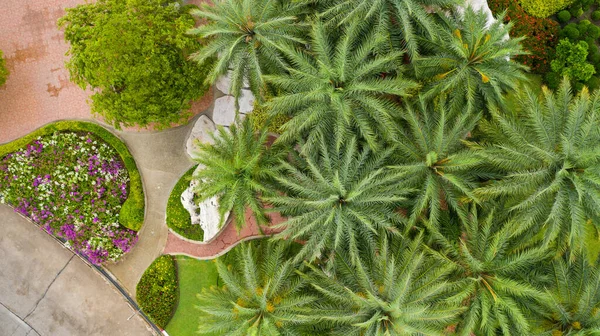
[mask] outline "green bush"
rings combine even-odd
[[[575,6],[570,9],[570,11],[571,15],[575,18],[576,18],[580,17],[583,13],[583,9],[581,7]]]
[[[6,67],[6,63],[3,57],[3,53],[1,49],[0,51],[0,86],[4,85],[6,81],[9,74],[9,72],[7,68]]]
[[[268,132],[278,134],[282,133],[280,129],[288,120],[289,122],[289,117],[282,115],[278,115],[272,118],[269,114],[269,110],[266,104],[261,104],[255,101],[253,110],[250,116],[254,129],[262,129],[262,127],[267,126]]]
[[[162,328],[166,326],[171,318],[176,308],[179,295],[176,266],[174,259],[171,255],[161,255],[146,269],[136,287],[136,300],[141,308],[153,321],[157,325]]]
[[[141,177],[134,159],[124,142],[106,129],[94,123],[77,121],[59,121],[47,125],[21,138],[6,144],[0,145],[0,157],[12,152],[16,151],[25,146],[36,138],[40,136],[51,134],[57,131],[85,131],[90,132],[101,138],[110,145],[117,151],[124,163],[129,173],[130,180],[128,197],[121,209],[119,219],[121,225],[130,229],[137,231],[142,227],[144,220],[145,199]]]
[[[562,79],[560,75],[554,72],[549,72],[545,74],[544,79],[545,82],[548,88],[555,90],[559,87],[561,80]]]
[[[600,36],[600,27],[599,27],[595,25],[590,25],[587,30],[586,42],[589,44],[595,45],[595,40],[597,40]]]
[[[586,83],[586,86],[591,90],[595,90],[599,88],[600,86],[600,77],[596,76],[592,76]]]
[[[177,182],[172,191],[168,200],[166,212],[166,220],[167,226],[178,234],[184,237],[192,240],[203,241],[203,235],[204,233],[200,225],[191,225],[191,218],[189,213],[183,206],[180,200],[183,191],[189,187],[192,176],[197,166],[194,166],[187,171]]]
[[[533,16],[541,18],[546,18],[565,8],[574,2],[574,0],[519,0],[519,2],[524,10],[524,11]]]
[[[597,11],[594,11],[591,15],[592,20],[596,21],[600,20],[600,10],[595,10]]]
[[[561,31],[561,36],[573,41],[578,40],[580,35],[580,32],[575,24],[571,23],[564,27]]]
[[[568,22],[571,18],[571,16],[570,12],[566,10],[562,10],[557,14],[557,18],[559,22],[564,23]]]
[[[600,52],[596,47],[596,50],[592,52],[589,53],[587,59],[590,63],[595,64],[593,65],[600,63]],[[597,68],[596,68],[597,70],[599,69]]]
[[[567,39],[563,39],[559,43],[556,49],[556,58],[551,63],[551,67],[553,71],[558,73],[562,76],[566,76],[574,81],[587,81],[595,72],[594,65],[587,63],[588,45],[585,41],[580,41],[576,44],[572,43]]]

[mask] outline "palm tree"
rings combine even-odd
[[[298,335],[295,331],[302,325],[299,315],[308,313],[308,306],[317,298],[306,293],[304,280],[296,274],[296,266],[288,256],[290,252],[290,244],[281,241],[272,243],[263,242],[257,243],[244,243],[225,256],[216,259],[218,273],[224,284],[221,288],[204,289],[197,296],[199,303],[196,307],[200,310],[200,324],[198,330],[199,334],[241,336],[254,335],[258,336],[267,335],[271,336]]]
[[[378,145],[379,134],[389,138],[393,128],[392,116],[397,108],[390,96],[405,96],[417,84],[402,78],[399,72],[402,52],[396,51],[381,55],[373,55],[374,48],[383,42],[379,37],[373,34],[365,34],[360,25],[354,24],[344,28],[342,36],[335,41],[334,36],[322,23],[315,23],[311,35],[312,39],[309,52],[297,49],[287,49],[286,56],[290,59],[292,66],[286,72],[264,77],[282,92],[270,101],[271,110],[275,113],[294,117],[283,128],[282,141],[287,141],[300,135],[308,137],[307,145],[312,148],[317,147],[316,140],[325,135],[335,134],[339,142],[352,130],[359,134],[374,148]]]
[[[332,6],[321,15],[334,23],[341,24],[358,21],[365,21],[380,34],[393,42],[400,37],[410,56],[418,59],[419,53],[418,35],[424,35],[426,39],[436,39],[435,23],[427,12],[426,6],[433,8],[448,8],[463,3],[463,0],[343,0],[339,1],[332,1]],[[322,2],[328,3],[328,0],[322,0]]]
[[[522,102],[514,118],[493,112],[493,121],[481,123],[481,128],[486,140],[480,144],[483,150],[479,152],[489,165],[505,174],[503,178],[496,180],[476,190],[476,195],[483,199],[503,197],[508,200],[511,210],[519,213],[525,226],[521,229],[532,227],[536,230],[544,230],[547,243],[558,240],[558,247],[565,251],[568,246],[579,251],[585,245],[587,233],[595,230],[600,224],[600,133],[597,126],[600,120],[600,93],[590,96],[584,89],[578,97],[573,97],[569,82],[564,80],[556,94],[544,89],[542,102],[533,91],[528,90],[517,98]]]
[[[530,284],[531,280],[527,277],[529,270],[545,259],[547,254],[546,250],[529,235],[518,235],[513,232],[518,223],[504,217],[501,206],[487,206],[488,211],[479,212],[476,205],[471,205],[467,215],[460,215],[459,226],[462,232],[454,238],[447,234],[442,234],[434,227],[425,221],[432,239],[431,246],[438,251],[437,257],[441,260],[453,262],[458,270],[455,275],[456,285],[460,289],[460,293],[446,299],[450,302],[462,303],[466,308],[460,323],[456,327],[457,334],[467,336],[473,335],[494,336],[500,333],[504,335],[528,335],[531,327],[526,315],[529,310],[541,305],[547,299],[542,291]]]
[[[199,202],[217,196],[219,203],[219,213],[221,217],[221,226],[226,219],[225,214],[232,210],[235,225],[239,229],[246,224],[246,208],[250,209],[258,224],[266,224],[269,220],[264,209],[261,197],[271,195],[273,190],[268,183],[274,179],[275,173],[275,168],[283,152],[276,148],[269,148],[266,129],[255,130],[249,117],[240,122],[236,117],[236,122],[228,129],[219,126],[217,134],[211,134],[215,144],[205,143],[199,143],[198,164],[203,166],[194,174],[194,179],[199,182],[195,190]]]
[[[383,230],[394,231],[399,219],[396,209],[399,202],[405,200],[402,196],[405,192],[394,185],[392,177],[384,167],[385,161],[392,151],[388,149],[375,153],[364,145],[359,144],[356,138],[349,138],[338,152],[335,148],[335,140],[327,142],[319,138],[319,151],[311,154],[297,155],[289,162],[282,162],[282,173],[277,178],[284,195],[268,198],[276,210],[290,219],[276,227],[285,229],[275,237],[281,238],[305,240],[305,244],[294,259],[299,260],[306,257],[309,261],[322,256],[322,253],[341,248],[347,249],[355,261],[358,257],[359,249],[374,244],[374,239]]]
[[[241,0],[218,0],[211,4],[204,3],[200,9],[191,10],[191,14],[201,19],[205,19],[209,22],[188,32],[206,41],[206,45],[199,51],[190,57],[201,63],[212,57],[218,56],[218,60],[206,80],[212,84],[222,75],[231,69],[231,87],[230,91],[238,99],[245,81],[256,97],[260,99],[264,85],[262,77],[265,73],[270,73],[282,70],[286,64],[279,49],[282,45],[293,44],[305,44],[302,35],[306,26],[298,18],[305,10],[305,1]]]
[[[424,88],[427,97],[432,97],[442,94],[447,94],[454,105],[459,106],[467,105],[471,109],[479,109],[488,104],[503,105],[503,93],[509,90],[513,90],[518,86],[519,82],[527,80],[523,71],[526,67],[517,62],[511,62],[508,58],[524,54],[520,44],[521,38],[507,38],[512,24],[506,24],[500,19],[488,26],[486,13],[479,11],[474,11],[471,7],[467,7],[462,15],[458,13],[448,16],[442,13],[438,15],[441,26],[438,40],[427,43],[432,52],[430,56],[415,60],[416,73],[418,77],[429,82]]]
[[[478,179],[486,176],[480,167],[480,158],[463,143],[468,134],[472,131],[481,115],[449,107],[443,100],[436,103],[426,102],[421,96],[414,104],[408,103],[404,107],[402,124],[393,143],[396,147],[396,163],[389,167],[398,175],[399,187],[416,190],[409,213],[409,223],[414,224],[420,216],[426,215],[432,223],[437,224],[442,210],[450,209],[456,212],[462,211],[462,204],[476,199],[472,192],[478,185]]]
[[[573,336],[578,335],[583,336],[600,334],[600,264],[597,260],[592,266],[583,256],[579,255],[572,261],[562,258],[556,259],[545,272],[550,280],[547,292],[552,299],[550,309],[534,330],[535,335],[542,335],[552,336],[556,335]]]
[[[308,275],[311,285],[325,298],[314,303],[314,315],[322,325],[330,326],[333,335],[364,336],[403,335],[442,335],[445,328],[450,324],[455,322],[462,309],[456,304],[447,304],[442,301],[453,289],[451,284],[446,280],[453,268],[447,263],[437,261],[427,256],[421,248],[421,238],[412,240],[402,239],[391,239],[389,245],[384,238],[378,249],[366,251],[355,267],[351,266],[352,258],[342,251],[336,253],[333,269],[326,271],[311,265],[312,273]]]

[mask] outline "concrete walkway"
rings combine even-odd
[[[65,336],[84,335],[122,335],[141,336],[154,334],[145,322],[128,304],[118,291],[88,266],[39,228],[17,214],[9,207],[0,205],[0,299],[0,335],[6,336],[37,335]]]

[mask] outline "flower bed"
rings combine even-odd
[[[177,306],[177,302],[179,293],[177,277],[177,271],[174,258],[169,255],[162,255],[156,259],[145,271],[137,285],[136,290],[136,298],[143,311],[161,328],[165,328],[172,316]]]
[[[137,242],[137,232],[119,225],[119,215],[122,205],[128,197],[130,177],[123,161],[117,151],[97,136],[89,132],[54,131],[56,132],[38,137],[26,145],[0,158],[0,203],[5,203],[14,207],[16,211],[28,217],[49,233],[65,240],[65,245],[89,259],[92,263],[97,264],[110,260],[115,262]]]

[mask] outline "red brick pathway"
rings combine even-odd
[[[212,259],[225,253],[242,241],[264,237],[279,232],[279,230],[275,230],[268,227],[262,227],[262,235],[256,222],[248,211],[246,214],[246,220],[249,224],[238,233],[233,223],[229,221],[221,232],[210,241],[205,243],[195,242],[180,239],[177,235],[169,232],[166,245],[163,251],[164,254],[185,255],[199,259]],[[285,219],[277,213],[270,214],[272,225],[281,224]]]

